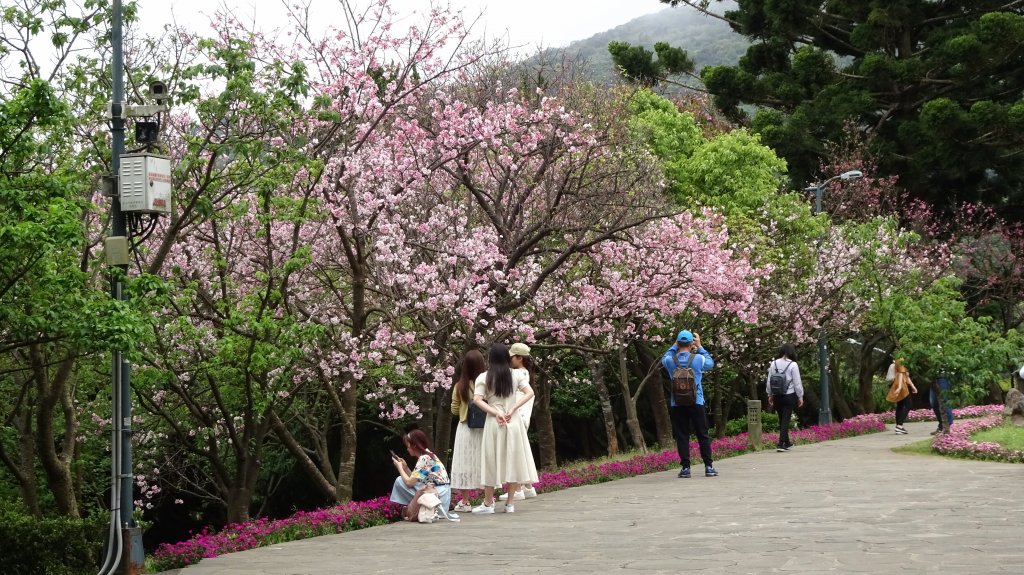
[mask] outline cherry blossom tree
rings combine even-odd
[[[707,212],[698,217],[685,212],[670,218],[651,222],[633,230],[626,237],[596,246],[573,267],[565,268],[537,294],[532,306],[538,316],[537,325],[545,336],[557,345],[575,349],[589,366],[593,383],[601,399],[610,456],[617,451],[616,425],[609,392],[603,376],[606,355],[620,353],[620,387],[626,401],[626,419],[635,447],[642,449],[646,447],[636,409],[636,400],[656,373],[657,367],[632,390],[621,362],[625,351],[632,342],[650,341],[672,327],[671,321],[680,315],[701,313],[732,316],[743,322],[755,322],[758,314],[753,304],[754,291],[762,272],[752,269],[747,254],[731,251],[723,218]]]
[[[431,415],[439,390],[451,384],[453,343],[481,345],[523,323],[515,314],[561,268],[585,251],[663,213],[650,157],[631,145],[610,100],[583,111],[567,109],[559,95],[525,91],[495,82],[466,99],[466,89],[491,65],[474,67],[480,55],[439,57],[445,43],[466,37],[459,18],[434,10],[423,27],[393,33],[387,3],[380,3],[353,26],[376,31],[358,38],[341,31],[319,41],[302,25],[296,43],[283,47],[225,17],[217,23],[219,38],[193,42],[203,57],[188,73],[196,85],[222,86],[210,96],[200,96],[175,122],[171,147],[182,152],[180,204],[197,207],[192,220],[171,219],[150,268],[171,270],[178,293],[168,299],[155,327],[161,344],[146,352],[153,371],[138,378],[146,408],[159,419],[156,427],[182,449],[180,461],[165,457],[166,467],[198,493],[225,503],[229,520],[246,518],[257,486],[260,456],[272,432],[324,495],[339,501],[352,497],[359,405],[375,404],[384,420]],[[188,472],[185,462],[200,461],[213,480],[201,485]]]

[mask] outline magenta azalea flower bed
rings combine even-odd
[[[1014,463],[1024,463],[1024,451],[1006,449],[998,443],[971,441],[970,436],[974,433],[987,429],[1000,426],[1003,422],[1002,415],[988,415],[979,419],[957,422],[951,427],[950,433],[936,435],[932,444],[932,448],[941,454],[974,459],[990,460]]]
[[[180,568],[222,554],[311,537],[344,532],[399,521],[402,509],[389,501],[386,496],[372,500],[349,503],[310,512],[300,512],[289,518],[276,520],[258,519],[247,523],[230,525],[216,533],[205,531],[182,543],[161,545],[153,555],[152,567],[158,571]],[[582,468],[541,473],[536,486],[540,491],[549,492],[583,485],[599,483],[671,469],[679,465],[678,454],[672,449],[639,455],[626,460],[590,465]],[[795,444],[807,444],[883,431],[886,425],[878,414],[856,416],[840,423],[812,427],[791,432],[790,437]],[[739,455],[750,451],[747,433],[713,440],[712,449],[716,460]],[[768,446],[778,442],[778,433],[763,433],[762,442]],[[691,453],[698,453],[698,445],[692,441]]]
[[[347,503],[328,508],[307,512],[299,512],[288,518],[276,520],[258,519],[249,522],[229,525],[219,532],[211,533],[206,530],[190,539],[179,543],[161,545],[153,555],[152,567],[157,571],[179,568],[197,563],[202,559],[215,557],[222,554],[290,541],[354,530],[393,522],[400,519],[401,508],[390,502],[386,496],[371,500]]]
[[[953,409],[954,421],[963,419],[978,418],[994,414],[998,414],[1002,412],[1003,406],[998,404],[989,405],[971,406]],[[919,409],[910,411],[908,417],[908,421],[914,422],[927,421],[935,421],[935,415],[933,410],[929,409]],[[883,418],[886,423],[895,423],[895,411],[889,411],[877,414]]]

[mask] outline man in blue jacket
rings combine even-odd
[[[714,362],[708,351],[702,347],[699,336],[685,330],[678,333],[676,343],[662,355],[662,363],[668,373],[670,380],[677,366],[685,366],[689,363],[693,370],[696,387],[696,404],[691,406],[676,405],[674,393],[670,393],[670,413],[674,436],[682,466],[678,478],[691,478],[689,439],[691,429],[697,438],[702,459],[705,466],[705,475],[710,477],[719,475],[713,466],[711,447],[702,383],[702,374],[713,368]],[[695,356],[690,364],[691,354]]]

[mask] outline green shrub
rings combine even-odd
[[[779,418],[776,412],[761,411],[762,432],[775,432],[779,431]],[[745,417],[729,420],[726,424],[726,436],[733,436],[748,432],[747,419]],[[791,424],[791,431],[798,428]]]
[[[52,517],[40,519],[9,509],[0,510],[0,539],[3,543],[3,573],[14,575],[78,575],[95,574],[100,566],[108,526],[107,517],[104,513],[88,519],[74,519],[62,517]]]

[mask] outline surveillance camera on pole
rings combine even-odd
[[[171,213],[171,165],[169,157],[147,151],[158,142],[160,128],[159,115],[169,110],[170,93],[165,81],[154,80],[149,83],[148,94],[155,104],[132,105],[124,103],[110,103],[111,119],[117,118],[121,119],[138,118],[135,122],[135,138],[137,143],[142,145],[142,153],[120,154],[117,182],[112,191],[119,197],[120,209],[124,212],[159,215]]]
[[[150,82],[147,92],[148,96],[156,103],[152,104],[143,104],[139,105],[122,103],[119,107],[114,103],[109,104],[110,116],[114,118],[120,109],[120,116],[116,116],[123,119],[134,118],[151,118],[170,110],[170,93],[166,84],[163,81],[157,80]]]
[[[149,84],[149,97],[154,100],[158,106],[163,106],[169,99],[169,93],[166,85],[163,81],[155,80]]]

